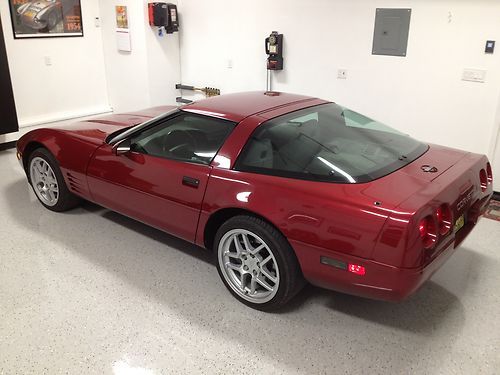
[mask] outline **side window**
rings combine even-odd
[[[234,127],[234,123],[228,121],[188,114],[184,114],[147,129],[131,138],[132,145],[131,147],[133,151],[159,157],[203,164],[209,164],[212,160]]]

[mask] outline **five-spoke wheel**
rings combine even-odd
[[[244,229],[234,229],[229,231],[224,235],[219,243],[219,264],[222,270],[223,275],[232,289],[244,299],[254,303],[263,303],[272,299],[278,290],[280,279],[278,265],[275,257],[266,243],[256,234]]]
[[[233,295],[245,304],[260,310],[272,310],[281,307],[299,291],[304,283],[297,259],[286,239],[278,230],[262,219],[251,216],[242,215],[230,218],[219,229],[216,236],[214,246],[217,268],[223,282]]]

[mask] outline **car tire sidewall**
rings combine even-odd
[[[51,153],[47,150],[43,148],[39,148],[31,153],[27,166],[27,171],[28,180],[39,202],[47,209],[58,212],[64,211],[76,205],[78,200],[68,189],[63,176],[57,162]],[[58,202],[52,206],[45,204],[38,196],[35,191],[35,187],[33,185],[31,177],[31,165],[32,161],[35,157],[39,157],[46,161],[52,169],[56,178],[59,190]]]
[[[249,216],[237,216],[229,220],[221,226],[217,232],[214,243],[214,259],[220,278],[233,296],[246,305],[258,310],[267,311],[276,310],[286,303],[297,292],[292,290],[297,281],[298,274],[297,269],[298,264],[295,264],[291,261],[296,260],[293,251],[283,235],[270,225],[257,218]],[[254,303],[243,298],[233,290],[224,276],[223,272],[219,263],[219,244],[223,236],[229,231],[235,229],[242,229],[247,230],[257,235],[266,243],[276,260],[280,276],[280,281],[278,286],[278,290],[271,300],[263,303]]]

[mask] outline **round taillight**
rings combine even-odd
[[[488,184],[488,180],[486,172],[484,169],[481,169],[480,172],[480,179],[481,189],[483,192],[486,191]]]
[[[487,163],[486,171],[488,183],[492,183],[493,179],[492,168],[490,164],[491,163]]]
[[[445,235],[449,233],[451,228],[452,222],[452,213],[450,208],[448,204],[443,204],[437,209],[436,214],[438,224],[439,232],[440,235]]]
[[[419,226],[419,233],[423,243],[424,248],[427,249],[434,247],[437,239],[437,226],[433,217],[431,216],[427,216],[420,221]]]

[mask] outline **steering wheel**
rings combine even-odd
[[[163,151],[168,153],[182,157],[189,157],[192,155],[185,155],[189,152],[191,154],[193,150],[197,148],[197,143],[195,137],[187,131],[181,130],[173,130],[165,136],[163,146]]]

